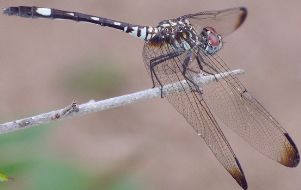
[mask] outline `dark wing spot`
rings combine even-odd
[[[157,35],[155,36],[148,41],[149,46],[157,47],[161,47],[163,45],[164,41],[165,40],[163,40],[158,36]]]
[[[235,160],[237,164],[238,168],[236,167],[229,170],[228,170],[229,172],[232,176],[243,189],[246,190],[248,187],[248,185],[243,171],[241,167],[239,162],[235,156]]]
[[[300,158],[298,150],[295,144],[291,138],[288,134],[289,133],[286,133],[284,134],[287,139],[289,144],[285,144],[285,148],[281,158],[280,163],[288,167],[295,167],[299,164]]]
[[[240,27],[243,23],[245,20],[247,16],[247,9],[245,7],[241,7],[240,9],[242,12],[238,20],[236,25],[236,29]]]

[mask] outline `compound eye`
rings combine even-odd
[[[213,33],[209,33],[208,38],[209,43],[213,46],[219,46],[220,42],[220,38],[218,37],[219,36]]]
[[[213,46],[219,46],[221,42],[219,41],[221,40],[220,37],[214,28],[210,27],[206,27],[205,29],[204,27],[204,31],[208,32],[207,33],[208,42]]]

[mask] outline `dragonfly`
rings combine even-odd
[[[247,181],[241,166],[235,154],[223,133],[218,122],[223,123],[234,131],[253,147],[267,157],[287,167],[296,167],[300,159],[298,150],[293,140],[277,120],[254,98],[237,77],[232,74],[226,77],[222,77],[213,83],[200,87],[194,80],[195,74],[212,75],[231,71],[218,53],[223,47],[223,38],[237,30],[244,22],[247,16],[247,8],[239,7],[213,11],[207,11],[184,15],[177,18],[164,20],[158,23],[156,27],[132,24],[102,17],[75,12],[32,6],[19,6],[17,7],[10,7],[3,10],[3,14],[31,18],[62,19],[90,23],[119,30],[144,41],[143,54],[144,63],[151,78],[153,87],[161,87],[161,96],[169,101],[173,106],[187,121],[208,146],[221,164],[243,189],[248,189]],[[162,95],[162,90],[165,85],[180,81],[185,81],[189,84],[189,88],[176,93]],[[214,117],[216,115],[219,120]]]

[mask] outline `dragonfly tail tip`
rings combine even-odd
[[[2,11],[3,14],[11,16],[11,15],[15,15],[17,10],[17,7],[9,7],[7,8],[3,8]]]

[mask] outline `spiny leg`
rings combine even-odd
[[[171,54],[163,54],[165,55],[161,55],[150,60],[150,65],[151,77],[153,85],[152,89],[153,88],[155,87],[154,75],[157,76],[154,73],[154,67],[162,62],[166,61],[166,58]],[[158,81],[160,85],[161,83],[159,81],[157,77],[156,78]]]
[[[198,53],[196,57],[197,62],[200,69],[207,74],[212,75],[214,76],[216,81],[218,81],[218,80],[215,76],[215,74],[219,73],[218,72],[217,70],[210,65],[206,63],[200,54]],[[214,73],[210,71],[205,70],[202,64],[202,63],[207,66],[215,72],[215,73]]]
[[[197,92],[201,94],[202,94],[202,93],[199,87],[192,79],[187,76],[187,70],[191,70],[188,67],[189,65],[192,61],[193,53],[191,52],[189,52],[187,56],[184,60],[182,64],[182,74],[186,81],[190,82],[194,87],[196,91]],[[194,90],[193,88],[192,90]]]
[[[155,71],[155,67],[164,62],[174,58],[182,54],[185,51],[176,51],[178,52],[173,52],[168,54],[159,56],[150,60],[150,69],[151,77],[153,85],[153,89],[155,86],[155,82],[154,77],[156,80],[159,84],[161,88],[161,98],[163,98],[163,86],[160,80]]]

